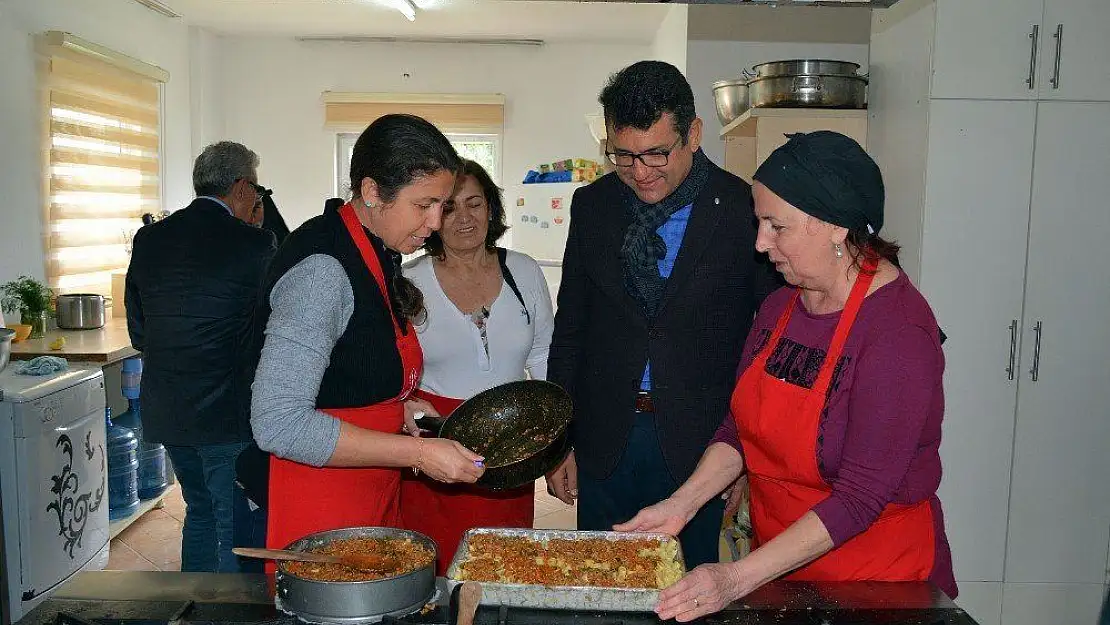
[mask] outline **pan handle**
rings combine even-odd
[[[440,432],[447,419],[445,418],[434,418],[426,415],[416,420],[416,424],[420,429],[425,431],[429,437],[440,437]]]

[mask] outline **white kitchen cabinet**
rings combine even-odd
[[[1104,586],[1100,584],[1040,584],[1006,583],[1003,590],[1002,625],[1096,625],[1104,594]]]
[[[1041,98],[1059,100],[1110,101],[1110,36],[1106,35],[1110,27],[1110,3],[1106,0],[1047,0],[1042,30],[1042,50],[1043,68],[1039,73]]]
[[[1043,73],[1036,58],[1042,48],[1033,38],[1034,30],[1042,41],[1045,35],[1042,23],[1045,0],[937,0],[932,96],[936,98],[1009,99],[1037,99],[1037,79],[1030,74]],[[1036,73],[1031,67],[1038,64]]]
[[[1039,104],[1027,267],[1021,380],[1018,393],[1006,575],[1007,582],[1055,582],[1104,584],[1110,512],[1110,415],[1110,279],[1106,273],[1110,265],[1110,103],[1043,102]]]
[[[1022,306],[1037,103],[1031,102],[1000,102],[947,100],[934,102],[930,116],[921,275],[919,285],[949,339],[944,346],[946,360],[945,383],[946,404],[941,454],[945,473],[940,493],[958,581],[1002,581],[1006,550],[1005,526],[1009,508],[1010,474],[1018,369],[1017,355]]]
[[[1001,56],[946,47],[946,36],[970,23],[987,46],[1001,24],[1017,23],[1015,6],[1037,7],[1019,0],[1008,11],[992,12],[998,0],[904,0],[890,9],[873,11],[870,67],[868,148],[883,168],[887,194],[886,236],[902,243],[908,273],[917,281],[946,333],[945,419],[941,453],[945,471],[940,491],[961,596],[957,601],[983,622],[1005,625],[1094,625],[1110,574],[1110,261],[1110,91],[1104,67],[1090,68],[1094,83],[1088,91],[1068,91],[1070,44],[1093,47],[1087,62],[1110,63],[1099,27],[1110,27],[1110,0],[1046,0],[1036,94],[1005,94],[994,79],[974,84],[957,73],[939,74],[959,57],[976,76],[990,73]],[[1064,23],[1059,91],[1047,94],[1042,71],[1055,71],[1053,32],[1057,23]],[[1084,22],[1072,37],[1071,21]]]

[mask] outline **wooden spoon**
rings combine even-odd
[[[480,584],[476,582],[468,581],[462,584],[459,593],[459,600],[457,621],[457,625],[473,625],[474,618],[482,595],[482,588]]]
[[[397,563],[391,558],[373,554],[357,554],[331,555],[311,552],[238,547],[232,549],[233,553],[245,557],[289,561],[300,561],[338,564],[361,570],[381,573],[395,568]]]

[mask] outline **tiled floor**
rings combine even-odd
[[[108,568],[115,570],[171,571],[180,569],[180,541],[185,508],[178,485],[174,485],[165,500],[163,508],[152,510],[136,521],[111,542]],[[534,527],[546,529],[574,529],[576,525],[576,508],[568,506],[547,494],[544,480],[539,480],[536,484]]]

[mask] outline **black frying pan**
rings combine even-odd
[[[500,385],[475,395],[456,408],[446,420],[420,419],[419,426],[441,437],[454,440],[484,457],[486,470],[478,484],[496,490],[514,488],[534,481],[555,467],[567,453],[567,427],[571,418],[571,399],[561,387],[549,382],[538,380],[523,380]]]

